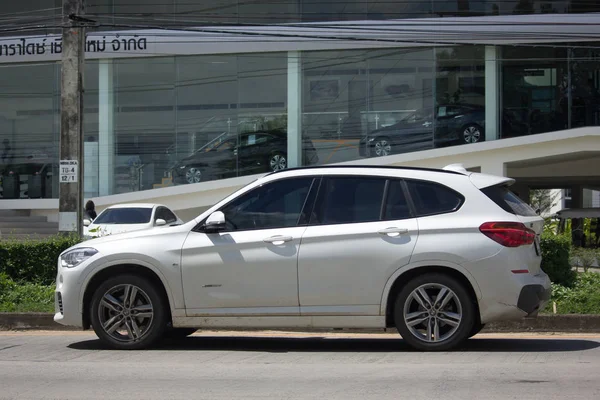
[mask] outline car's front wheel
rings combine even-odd
[[[167,304],[153,283],[140,276],[128,274],[114,276],[102,283],[93,294],[90,313],[92,326],[95,332],[102,342],[115,349],[140,349],[149,347],[162,337],[167,325]]]
[[[449,350],[459,345],[468,338],[473,329],[476,309],[470,296],[465,287],[459,282],[450,276],[438,273],[431,273],[414,278],[406,284],[397,296],[394,311],[395,324],[402,338],[411,346],[421,351]]]

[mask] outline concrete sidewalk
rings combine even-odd
[[[561,332],[600,333],[600,315],[541,315],[536,318],[492,323],[487,325],[482,332],[494,333],[505,332]],[[45,330],[72,331],[77,329],[63,326],[53,322],[53,314],[39,313],[0,313],[0,331],[15,330]],[[387,330],[377,329],[345,329],[341,330],[323,329],[267,329],[268,330],[306,332],[326,332],[330,331],[372,333],[383,333]],[[228,328],[221,330],[232,331],[262,331],[266,329],[232,329]],[[395,328],[389,328],[387,332],[396,332]]]

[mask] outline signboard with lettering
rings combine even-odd
[[[78,160],[60,160],[60,183],[78,183]]]

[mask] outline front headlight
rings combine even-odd
[[[185,169],[186,167],[186,165],[181,165],[180,164],[179,169]]]
[[[370,137],[369,139],[368,137],[368,142],[371,142],[375,141],[376,138],[374,137]]]
[[[67,268],[71,268],[75,267],[89,258],[98,253],[97,249],[91,248],[76,248],[64,254],[60,257],[61,261],[61,266]]]

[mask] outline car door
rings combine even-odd
[[[418,235],[417,222],[407,201],[407,193],[403,180],[364,176],[329,176],[323,178],[309,226],[303,236],[300,251],[298,268],[300,311],[302,315],[346,314],[351,315],[378,315],[384,286],[393,273],[399,268],[409,263]]]
[[[298,251],[302,234],[306,228],[307,219],[303,210],[314,180],[311,176],[283,179],[264,184],[245,193],[219,209],[224,213],[227,227],[220,232],[204,233],[201,224],[188,235],[182,250],[182,277],[187,316],[212,315],[299,315],[297,265]]]

